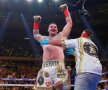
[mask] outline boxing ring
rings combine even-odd
[[[35,90],[34,86],[35,88],[35,83],[33,84],[0,84],[0,87],[11,87],[9,86],[16,87],[27,87],[25,86],[29,87],[33,87],[31,88]],[[16,78],[0,78],[0,81],[24,81],[35,82],[36,80],[37,79],[33,79],[23,78],[20,79]],[[104,80],[100,80],[99,83],[101,83],[108,82],[108,79]],[[104,75],[108,74],[108,72],[104,72],[104,73],[101,74]],[[100,89],[103,90],[108,90],[108,88],[104,89]],[[71,87],[74,87],[74,85],[71,85]]]

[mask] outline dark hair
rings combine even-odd
[[[58,25],[54,22],[52,22],[48,25],[51,26],[49,25],[54,24]]]
[[[93,35],[93,31],[89,29],[86,29],[84,30],[88,35],[89,36]]]

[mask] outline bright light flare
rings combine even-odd
[[[54,2],[58,2],[60,0],[54,0]]]
[[[32,0],[27,0],[28,2],[32,2]]]
[[[44,1],[42,0],[38,0],[39,3],[42,3]]]

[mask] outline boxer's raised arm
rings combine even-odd
[[[34,19],[33,31],[33,35],[35,39],[39,42],[42,40],[42,36],[43,35],[39,34],[39,24],[41,20],[41,16],[35,16],[33,17]]]
[[[63,29],[62,33],[63,37],[66,37],[67,38],[71,31],[73,23],[72,24],[72,19],[70,15],[70,12],[69,12],[67,4],[64,4],[60,6],[60,10],[62,11],[64,15],[66,20],[66,24]]]

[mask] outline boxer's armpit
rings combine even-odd
[[[42,39],[42,35],[40,34],[35,34],[34,37],[39,43]]]

